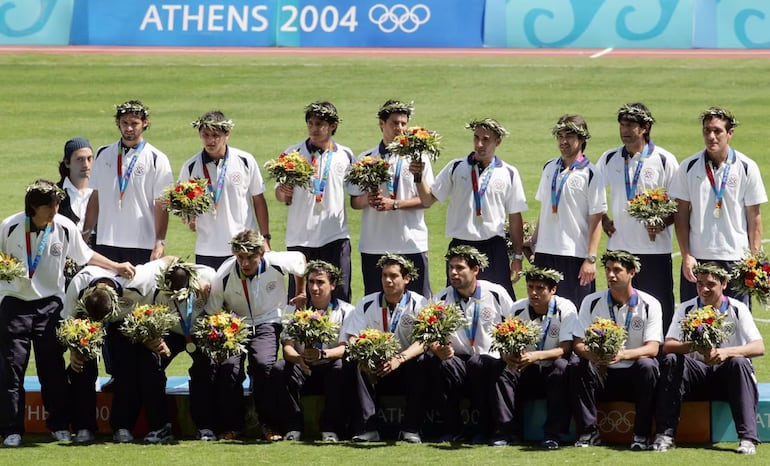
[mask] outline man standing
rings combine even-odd
[[[521,437],[523,400],[546,398],[547,414],[544,427],[545,437],[541,444],[543,448],[551,450],[559,449],[559,435],[568,431],[570,418],[569,388],[567,374],[567,367],[573,340],[572,330],[577,318],[577,311],[571,301],[556,295],[557,285],[563,278],[562,274],[554,270],[535,267],[522,273],[526,280],[528,298],[517,301],[512,307],[512,314],[523,322],[532,321],[541,326],[542,335],[538,343],[527,349],[519,356],[501,355],[511,370],[505,371],[494,388],[492,396],[499,398],[497,405],[501,408],[493,413],[496,432],[491,445],[502,446]]]
[[[643,103],[629,103],[620,108],[617,116],[622,146],[609,150],[602,155],[596,165],[610,191],[610,206],[612,210],[612,219],[605,214],[602,219],[602,227],[608,237],[607,250],[627,250],[640,259],[641,271],[635,275],[633,282],[635,288],[648,292],[661,303],[663,315],[663,328],[668,329],[674,310],[674,290],[672,255],[672,233],[673,215],[664,220],[666,225],[648,231],[643,224],[629,215],[626,210],[629,201],[645,190],[662,188],[668,193],[678,165],[676,158],[668,151],[654,144],[650,138],[651,129],[655,121],[649,109]],[[654,235],[654,240],[650,240],[650,235]]]
[[[590,294],[582,302],[574,332],[574,351],[580,358],[578,365],[571,372],[571,388],[579,437],[574,446],[587,447],[600,444],[600,438],[597,425],[597,398],[613,400],[624,399],[635,402],[636,412],[633,441],[630,447],[633,451],[649,449],[649,437],[652,425],[655,389],[659,376],[657,354],[663,338],[661,324],[662,314],[659,302],[653,296],[632,287],[632,279],[640,269],[639,259],[625,251],[609,251],[603,255],[601,261],[604,266],[609,289]],[[598,318],[610,319],[626,331],[627,337],[624,347],[610,360],[604,359],[600,353],[592,350],[583,342],[588,327]]]
[[[675,219],[675,226],[682,258],[682,265],[680,285],[680,302],[695,298],[697,294],[693,269],[699,261],[713,261],[727,268],[742,257],[745,251],[757,252],[761,248],[762,224],[760,205],[768,200],[759,168],[755,162],[729,145],[738,122],[728,110],[720,107],[711,107],[700,115],[705,149],[684,160],[677,172],[671,187],[671,197],[677,199],[678,209]],[[726,292],[730,296],[736,295],[729,287]],[[747,296],[743,301],[750,306],[750,300]]]
[[[168,213],[157,199],[161,196],[163,189],[174,182],[168,157],[145,140],[142,135],[150,126],[148,109],[138,100],[131,100],[116,106],[115,122],[121,133],[121,139],[113,144],[99,148],[94,159],[90,184],[93,191],[88,205],[83,234],[88,236],[98,224],[95,250],[114,260],[140,264],[163,256],[168,220]]]
[[[387,100],[379,110],[378,116],[382,139],[379,145],[362,154],[359,158],[367,156],[382,158],[390,164],[391,179],[386,186],[387,192],[365,193],[353,186],[352,208],[362,209],[360,238],[359,244],[364,291],[366,295],[382,290],[379,270],[375,265],[384,253],[398,253],[416,265],[417,275],[408,284],[408,289],[429,298],[431,294],[428,261],[428,233],[424,218],[424,209],[418,193],[415,178],[409,170],[409,161],[388,152],[387,147],[395,138],[405,132],[413,111],[413,104],[395,100]],[[422,179],[430,186],[433,182],[433,174],[429,159],[423,155]]]
[[[470,121],[465,128],[472,130],[474,150],[467,157],[453,160],[442,169],[432,186],[423,178],[418,185],[418,191],[423,204],[426,208],[438,201],[443,202],[450,198],[446,218],[446,236],[451,238],[449,249],[462,245],[471,246],[491,260],[488,268],[480,272],[479,278],[491,281],[505,288],[511,299],[515,299],[512,282],[518,281],[521,269],[523,234],[522,213],[528,209],[521,179],[518,170],[495,155],[502,139],[510,133],[491,117]],[[508,220],[514,255],[513,261],[508,262],[508,252],[505,236],[505,219]],[[423,162],[412,162],[409,171],[418,175],[423,172]]]
[[[762,337],[747,307],[741,301],[722,295],[728,284],[729,273],[723,268],[714,263],[697,265],[694,270],[698,296],[679,305],[673,320],[674,324],[669,328],[663,348],[665,356],[662,362],[656,413],[656,426],[657,434],[652,448],[657,451],[664,451],[674,448],[674,440],[679,422],[682,398],[687,395],[709,399],[725,400],[729,403],[739,439],[738,454],[755,455],[758,441],[757,424],[758,395],[756,377],[751,358],[763,356],[765,349]],[[695,349],[690,342],[683,341],[681,322],[689,312],[705,306],[712,306],[725,316],[724,329],[727,335],[727,341],[712,349]]]
[[[265,186],[257,163],[252,154],[230,146],[228,142],[234,123],[220,111],[209,111],[191,124],[198,130],[203,149],[185,162],[180,171],[178,181],[185,181],[194,178],[206,178],[214,203],[214,210],[200,215],[187,226],[193,231],[197,231],[195,251],[196,255],[196,262],[216,269],[232,255],[227,240],[247,228],[258,227],[269,249],[270,234],[268,209],[264,196]]]
[[[350,286],[351,276],[350,245],[345,203],[346,185],[344,178],[354,158],[350,149],[337,143],[333,137],[341,120],[335,107],[331,102],[319,101],[305,106],[305,118],[309,138],[288,148],[284,152],[299,151],[315,169],[312,191],[304,187],[283,185],[276,185],[275,192],[277,200],[288,204],[288,216],[286,228],[286,250],[302,252],[308,260],[323,260],[340,268],[342,275],[340,284],[335,290],[335,297],[350,302],[351,294]],[[293,285],[290,281],[288,294],[293,295]]]
[[[584,153],[590,135],[584,118],[579,115],[563,115],[551,132],[556,138],[561,156],[550,161],[544,166],[536,197],[541,203],[538,225],[531,241],[537,266],[552,268],[562,273],[565,277],[559,288],[561,296],[571,300],[578,307],[585,296],[595,291],[596,256],[601,235],[600,225],[602,216],[606,211],[606,195],[601,176]]]
[[[437,386],[432,390],[444,423],[444,432],[440,441],[454,441],[467,437],[475,444],[486,443],[491,429],[491,412],[501,408],[492,405],[496,400],[489,398],[490,389],[499,382],[501,367],[497,352],[491,350],[492,338],[492,329],[510,315],[513,302],[504,287],[478,278],[479,272],[489,264],[487,257],[471,246],[461,245],[451,248],[446,254],[450,286],[436,294],[436,300],[459,306],[466,319],[466,324],[454,332],[448,345],[433,344],[429,350],[433,357],[427,359],[429,378]],[[470,392],[471,412],[479,411],[479,426],[469,426],[464,433],[459,410],[459,403],[466,391]]]
[[[72,220],[81,231],[86,215],[86,210],[92,190],[89,186],[89,182],[93,160],[93,152],[89,141],[84,138],[77,137],[66,141],[64,148],[64,157],[59,165],[60,180],[56,185],[65,192],[65,197],[59,208],[59,213]],[[88,241],[88,237],[83,238]]]
[[[368,374],[358,366],[353,367],[356,404],[352,414],[351,428],[354,433],[352,442],[371,442],[380,440],[379,432],[375,426],[377,410],[377,396],[384,394],[406,394],[406,410],[398,438],[409,443],[421,443],[420,430],[424,415],[424,400],[426,380],[423,372],[422,359],[424,348],[420,342],[414,340],[411,334],[414,319],[421,308],[428,303],[423,296],[407,289],[407,285],[417,272],[413,263],[404,257],[393,254],[382,255],[376,266],[381,270],[382,291],[369,294],[359,301],[349,316],[341,332],[341,339],[352,342],[365,329],[372,328],[395,334],[400,344],[400,353],[378,367],[374,374]]]

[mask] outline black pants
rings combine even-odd
[[[406,288],[419,294],[428,299],[432,296],[429,273],[427,252],[411,254],[400,254],[405,258],[413,262],[417,270],[418,276],[416,280],[413,276]],[[382,278],[381,269],[376,266],[382,255],[374,254],[361,253],[361,267],[364,286],[364,295],[382,291]]]
[[[506,242],[504,237],[496,236],[489,239],[480,241],[471,241],[454,238],[449,242],[448,249],[461,245],[468,245],[474,247],[480,252],[486,255],[489,261],[489,266],[483,270],[479,271],[478,278],[495,283],[505,288],[512,300],[516,300],[511,279],[511,271]],[[447,273],[446,282],[447,286],[450,286],[448,274]]]
[[[341,272],[341,283],[337,285],[332,296],[347,302],[351,302],[351,251],[350,240],[348,238],[336,240],[319,248],[295,246],[287,247],[287,251],[297,251],[304,254],[308,262],[312,260],[322,260],[332,264],[339,268]],[[295,286],[292,274],[289,278],[288,295],[289,300],[295,296]]]

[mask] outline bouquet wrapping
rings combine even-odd
[[[520,356],[527,347],[537,344],[541,338],[542,330],[536,322],[530,321],[523,321],[518,318],[512,317],[496,325],[492,330],[492,342],[491,349],[510,354],[515,357]]]
[[[391,176],[389,172],[390,163],[378,157],[365,156],[361,159],[353,164],[345,177],[345,181],[357,186],[363,191],[370,193],[378,193],[381,184],[390,180]]]
[[[325,344],[334,343],[339,338],[339,324],[331,321],[329,314],[325,312],[312,309],[297,310],[293,313],[288,315],[284,322],[284,330],[291,339],[307,347],[311,347],[320,344]]]
[[[452,334],[466,323],[465,317],[460,308],[456,305],[443,302],[436,302],[423,307],[418,313],[414,321],[412,333],[414,340],[422,342],[425,347],[430,346],[433,342],[443,345],[448,345]]]
[[[371,328],[366,328],[358,336],[355,341],[348,346],[348,354],[351,359],[358,362],[359,366],[365,371],[372,374],[380,365],[389,360],[400,352],[400,344],[393,333],[385,332]]]
[[[246,343],[249,337],[249,328],[242,319],[234,314],[221,311],[198,319],[194,327],[192,334],[202,352],[218,362],[222,362],[229,358],[246,352]]]
[[[95,321],[85,318],[69,318],[61,321],[59,326],[56,331],[56,335],[59,342],[71,351],[76,351],[82,355],[85,359],[89,360],[97,358],[100,354],[104,339],[105,331],[101,322]]]
[[[387,150],[402,157],[406,157],[415,162],[420,161],[423,153],[432,161],[437,160],[440,154],[440,143],[441,135],[434,131],[428,130],[422,127],[411,127],[402,135],[397,137],[387,146]]]
[[[682,336],[684,342],[690,342],[693,350],[705,354],[727,340],[727,336],[724,330],[724,324],[727,316],[711,305],[707,305],[689,312],[681,322]]]
[[[647,189],[637,195],[629,201],[626,210],[631,217],[639,221],[646,227],[664,227],[666,223],[666,219],[677,211],[677,205],[676,201],[670,198],[662,187],[654,189]],[[653,233],[649,233],[649,237],[650,241],[654,241],[657,236]]]
[[[748,253],[739,261],[734,264],[732,268],[730,280],[730,286],[739,294],[744,296],[748,295],[757,300],[761,305],[766,306],[770,300],[770,261],[766,253],[762,250],[754,254]]]
[[[196,218],[212,209],[213,203],[213,199],[210,191],[208,187],[208,181],[204,178],[192,178],[187,181],[181,181],[172,186],[165,188],[160,199],[161,204],[168,212],[181,218],[184,223],[190,223]]]
[[[0,252],[0,280],[8,281],[12,281],[17,278],[26,277],[26,271],[22,263],[15,257],[11,255]]]

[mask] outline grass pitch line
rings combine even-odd
[[[605,49],[594,54],[589,57],[590,58],[598,58],[613,51],[614,49],[610,47],[611,48],[605,48]]]

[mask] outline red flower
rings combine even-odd
[[[432,315],[428,320],[428,323],[431,324],[432,324],[439,320],[437,316],[436,315]]]
[[[97,332],[98,329],[97,328],[92,326],[92,327],[89,328],[89,333],[93,333]]]
[[[215,341],[219,339],[219,335],[217,331],[215,330],[213,330],[209,333],[208,338],[211,341]]]

